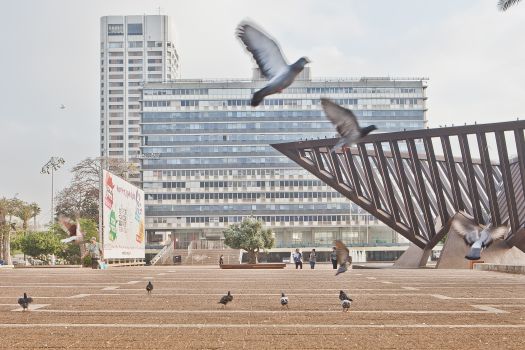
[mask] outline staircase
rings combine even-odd
[[[172,259],[174,248],[174,244],[171,242],[165,246],[164,247],[150,262],[151,265],[170,265],[169,261],[171,260],[171,263],[173,259]]]

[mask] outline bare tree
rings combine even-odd
[[[73,178],[70,184],[59,193],[56,197],[56,215],[61,214],[76,219],[80,217],[92,219],[98,222],[99,189],[101,172],[101,168],[106,168],[113,173],[120,177],[127,178],[127,175],[137,171],[136,165],[119,159],[109,158],[86,158],[72,168]]]

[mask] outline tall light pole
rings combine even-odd
[[[51,174],[51,219],[50,223],[52,224],[54,221],[54,171],[57,171],[65,162],[65,160],[61,157],[54,157],[54,156],[50,158],[50,160],[42,167],[41,172],[41,174]]]

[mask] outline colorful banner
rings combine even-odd
[[[125,258],[145,258],[144,199],[144,192],[140,189],[119,177],[105,170],[103,170],[103,242],[104,258],[114,259]]]

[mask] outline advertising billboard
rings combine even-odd
[[[103,172],[103,190],[102,194],[103,220],[102,230],[103,234],[102,238],[103,242],[104,258],[114,259],[131,258],[145,258],[144,197],[144,192],[140,189],[121,178],[105,170]]]

